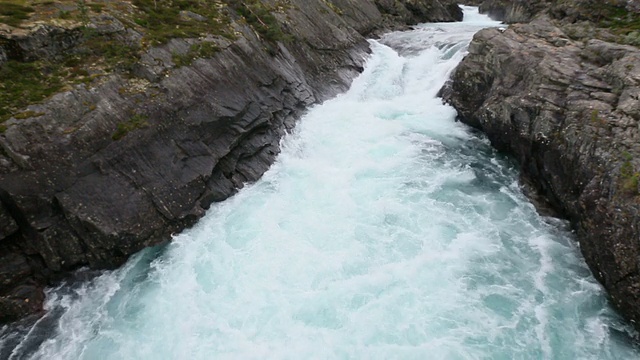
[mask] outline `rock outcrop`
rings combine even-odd
[[[402,1],[392,0],[374,0],[377,6],[383,16],[383,20],[387,27],[393,28],[396,26],[404,24],[413,25],[423,22],[429,21],[430,22],[461,21],[463,17],[462,9],[458,6],[456,2],[448,1],[431,1],[409,0]]]
[[[545,0],[476,0],[471,2],[473,4],[478,6],[481,13],[487,14],[491,17],[507,23],[518,23],[530,21],[537,14],[547,9],[551,1]]]
[[[441,92],[446,100],[457,109],[462,121],[484,131],[496,148],[514,155],[521,165],[523,176],[537,188],[555,208],[568,217],[576,230],[583,254],[596,277],[608,291],[612,301],[622,313],[636,325],[640,323],[640,50],[636,47],[618,44],[595,39],[569,37],[565,31],[569,23],[560,23],[540,14],[532,23],[512,25],[507,30],[490,29],[479,32],[470,45],[468,55],[454,72],[452,79]]]
[[[320,102],[346,89],[352,79],[362,68],[369,45],[364,36],[390,23],[460,19],[461,13],[453,1],[289,0],[274,14],[287,38],[282,41],[267,40],[231,11],[234,39],[219,37],[206,40],[215,44],[215,53],[178,65],[180,58],[202,45],[202,39],[174,39],[165,44],[147,49],[128,74],[112,73],[88,84],[70,85],[61,92],[28,107],[4,123],[0,139],[0,322],[8,322],[42,309],[43,288],[79,267],[110,268],[122,264],[129,256],[143,248],[168,241],[171,234],[195,223],[212,203],[228,198],[246,183],[255,181],[267,170],[279,151],[280,139],[309,105]],[[56,57],[80,44],[78,29],[43,26],[34,31],[2,38],[0,45],[0,63]],[[138,40],[141,35],[113,17],[96,31],[113,34],[115,41]],[[389,13],[388,4],[400,13]],[[270,1],[274,7],[281,2]]]
[[[583,21],[589,21],[592,25],[597,22],[612,20],[611,18],[621,14],[619,10],[623,9],[627,12],[636,13],[640,11],[640,1],[636,0],[566,0],[562,1],[546,0],[473,0],[468,3],[478,6],[481,13],[487,14],[491,17],[510,24],[529,22],[539,15],[544,14],[548,15],[552,18],[558,20],[565,24]]]

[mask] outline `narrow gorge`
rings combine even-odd
[[[333,0],[215,1],[211,3],[134,0],[97,6],[94,2],[40,4],[20,23],[0,11],[0,86],[9,91],[1,95],[0,174],[0,321],[0,358],[189,358],[423,358],[561,358],[614,359],[639,357],[636,326],[640,320],[638,126],[640,107],[639,5],[634,1],[470,1],[502,23],[451,1]]]
[[[640,3],[633,1],[592,2],[588,1],[553,2],[543,1],[523,2],[485,1],[485,9],[511,22],[529,22],[510,26],[507,30],[482,30],[474,38],[467,56],[442,92],[446,100],[456,108],[462,121],[485,132],[495,147],[515,156],[520,164],[525,183],[531,184],[534,192],[549,207],[570,220],[577,233],[583,255],[597,279],[604,285],[618,309],[635,324],[640,324],[640,146],[640,49]]]
[[[247,182],[255,181],[270,167],[279,151],[279,141],[308,107],[346,90],[352,80],[361,70],[370,47],[362,35],[424,21],[461,20],[462,13],[456,5],[433,1],[411,6],[395,1],[296,1],[247,2],[251,11],[269,10],[273,12],[271,28],[247,21],[219,0],[199,10],[209,12],[211,25],[201,24],[204,18],[179,22],[177,26],[211,29],[213,25],[223,23],[222,35],[202,33],[200,38],[184,39],[181,31],[159,25],[136,26],[160,14],[147,2],[120,2],[117,9],[104,10],[85,19],[78,9],[79,21],[51,19],[9,30],[0,40],[0,63],[6,72],[16,69],[15,79],[4,73],[3,80],[19,99],[24,96],[22,64],[44,64],[39,76],[46,76],[53,63],[64,62],[74,65],[64,71],[86,72],[79,84],[39,102],[10,111],[11,98],[3,104],[9,118],[2,123],[0,163],[0,321],[11,321],[42,309],[44,286],[52,284],[85,265],[95,269],[118,267],[131,255],[148,246],[167,242],[171,234],[193,225],[213,202],[225,200]],[[160,7],[175,8],[183,5],[160,1]],[[84,56],[98,63],[83,67]],[[195,16],[192,11],[182,10],[178,16]],[[91,53],[95,42],[105,48]],[[125,62],[132,57],[138,61],[130,65]],[[200,6],[186,2],[186,9]],[[214,49],[209,56],[200,49]],[[164,40],[163,46],[148,46]]]

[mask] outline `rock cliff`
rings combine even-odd
[[[78,2],[75,8],[54,3],[61,15],[77,14],[79,21],[39,21],[23,27],[0,25],[0,76],[14,93],[5,92],[0,139],[0,322],[11,321],[42,309],[43,287],[57,281],[78,267],[109,268],[122,264],[129,256],[145,247],[169,241],[171,234],[195,223],[213,202],[225,200],[248,182],[256,181],[268,168],[279,151],[279,140],[308,106],[344,91],[363,65],[369,46],[364,36],[388,27],[433,20],[459,20],[463,14],[453,1],[313,0],[210,2],[214,8],[203,8],[202,2],[172,2],[186,7],[162,13],[156,2],[123,0],[116,5],[134,15],[130,18],[114,15],[93,3]],[[180,21],[168,28],[156,21],[166,14],[166,21]],[[219,27],[216,34],[208,30]],[[40,91],[46,86],[50,93]],[[25,13],[36,10],[23,8]]]
[[[539,12],[538,3],[524,11],[535,18],[530,23],[513,25],[506,29],[490,29],[479,32],[471,43],[468,55],[454,72],[452,79],[440,93],[458,110],[461,121],[483,130],[497,149],[513,154],[522,166],[523,177],[535,186],[551,205],[571,220],[587,262],[596,277],[608,291],[613,304],[637,326],[640,320],[640,49],[625,44],[639,18],[632,1],[613,8],[621,18],[602,17],[599,24],[588,17],[597,12],[594,8],[574,7],[571,13],[558,12],[558,3]],[[610,24],[623,24],[627,28],[620,30]],[[510,12],[503,7],[498,13],[506,16]]]

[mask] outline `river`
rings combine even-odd
[[[225,202],[216,204],[196,226],[176,236],[170,245],[141,251],[119,270],[105,272],[91,280],[48,290],[46,306],[50,312],[34,325],[3,328],[0,337],[0,358],[32,359],[619,359],[640,358],[640,352],[630,339],[634,331],[611,309],[603,290],[590,273],[565,221],[540,216],[518,187],[518,169],[511,160],[497,153],[482,135],[455,121],[455,111],[435,96],[462,57],[474,33],[482,28],[500,25],[466,6],[464,23],[420,25],[411,31],[391,33],[371,43],[373,51],[364,71],[347,93],[310,109],[293,132],[282,141],[283,152],[262,179]]]

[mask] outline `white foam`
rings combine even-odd
[[[606,334],[620,322],[607,305],[601,289],[589,275],[576,247],[567,246],[569,233],[540,219],[514,183],[517,175],[512,165],[489,149],[488,142],[454,121],[455,112],[434,96],[465,51],[473,33],[482,27],[498,25],[468,8],[475,13],[460,24],[421,25],[414,31],[390,34],[371,44],[374,50],[365,71],[348,93],[311,110],[292,134],[283,141],[283,153],[261,181],[242,190],[237,196],[213,207],[195,227],[175,237],[174,241],[162,252],[145,251],[120,270],[108,272],[70,294],[62,289],[50,292],[47,307],[63,311],[56,334],[40,346],[33,358],[128,359],[264,359],[417,358],[448,359],[527,358],[621,358],[638,355],[629,345]]]

